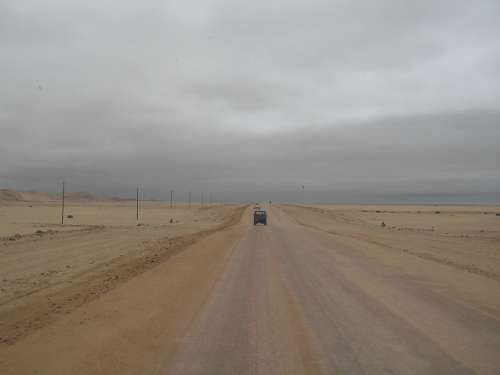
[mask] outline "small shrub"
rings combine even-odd
[[[71,215],[67,215],[67,218],[72,219],[73,217],[73,215],[69,214]]]
[[[15,241],[22,238],[22,235],[18,233],[15,234],[15,235],[8,237],[8,240],[11,241]]]
[[[440,214],[442,212],[438,211],[435,211],[435,214]]]
[[[173,223],[173,219],[171,218],[169,222],[172,223]]]
[[[381,222],[381,227],[385,227],[386,225],[384,221]]]

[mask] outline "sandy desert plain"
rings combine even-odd
[[[488,278],[500,281],[500,206],[450,205],[313,205],[307,207],[288,205],[282,208],[301,224],[325,231],[335,236],[337,240],[359,247],[368,253],[383,249],[388,257],[404,254],[446,265]]]
[[[136,201],[65,201],[64,225],[61,225],[61,202],[54,200],[41,200],[38,194],[35,201],[0,201],[0,345],[12,343],[34,330],[50,323],[58,317],[95,298],[115,285],[140,273],[211,232],[225,227],[239,220],[241,205],[207,205],[193,204],[191,208],[186,204],[176,204],[171,208],[169,202],[151,201],[140,201],[139,220],[136,220]]]
[[[497,322],[500,318],[500,219],[498,206],[404,205],[311,205],[277,204],[269,207],[270,225],[267,233],[252,227],[249,220],[252,208],[247,205],[216,205],[206,206],[177,204],[171,209],[168,202],[141,201],[139,225],[135,217],[135,202],[87,201],[66,201],[65,224],[60,224],[60,202],[43,200],[33,201],[0,201],[0,372],[7,374],[30,373],[154,373],[169,361],[179,349],[179,341],[192,327],[207,300],[220,294],[213,288],[232,273],[230,263],[239,261],[237,245],[245,236],[253,238],[242,254],[261,240],[269,246],[281,232],[286,240],[285,230],[302,227],[325,242],[341,248],[340,254],[353,254],[353,265],[360,260],[376,265],[372,272],[373,279],[356,280],[371,297],[381,302],[434,340],[452,357],[480,373],[495,373],[500,365],[495,357],[499,332],[495,332],[485,358],[492,363],[482,368],[483,358],[467,356],[467,346],[458,346],[439,321],[425,320],[418,312],[425,304],[406,304],[385,289],[399,286],[375,281],[387,270],[396,270],[413,283],[418,280],[419,288],[428,288]],[[258,253],[248,267],[255,263],[255,283],[283,284],[273,279],[282,266],[275,256]],[[292,316],[289,300],[285,297],[277,311]],[[266,304],[271,306],[287,293],[280,291]],[[315,369],[299,367],[295,373],[314,373]],[[346,277],[356,277],[349,269],[345,266]],[[461,325],[455,333],[469,332]],[[307,257],[306,241],[301,249]],[[278,324],[286,324],[288,318],[282,318]],[[299,320],[290,318],[291,327]],[[23,360],[25,353],[30,353],[27,361]],[[235,307],[223,306],[228,311]]]

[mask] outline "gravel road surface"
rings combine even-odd
[[[97,374],[287,374],[500,374],[500,312],[483,304],[471,303],[473,299],[455,287],[457,278],[466,285],[474,283],[485,288],[499,282],[410,256],[405,267],[399,267],[337,242],[331,234],[299,225],[279,208],[269,208],[269,226],[252,226],[251,211],[247,210],[241,223],[207,237],[181,253],[47,327],[1,351],[0,368],[4,374],[52,374],[56,373]],[[447,278],[454,278],[453,289],[448,285]]]

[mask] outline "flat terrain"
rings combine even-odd
[[[2,374],[111,374],[333,374],[500,374],[500,294],[499,265],[500,244],[498,207],[319,206],[313,207],[283,205],[269,208],[269,226],[251,226],[251,210],[247,209],[240,221],[237,208],[222,208],[225,225],[165,258],[158,259],[156,265],[116,285],[107,292],[78,306],[50,322],[0,346],[0,369]],[[107,248],[105,239],[99,239],[90,247]],[[31,241],[30,237],[18,241],[19,251]],[[55,241],[74,232],[67,232],[45,240]],[[107,230],[103,229],[90,229],[92,236]],[[118,239],[125,233],[117,232],[111,238]],[[85,242],[84,234],[74,242]],[[1,265],[0,272],[13,266]]]
[[[0,240],[0,343],[11,343],[28,334],[35,329],[46,325],[64,314],[110,290],[117,284],[129,279],[169,257],[181,249],[214,230],[220,229],[239,219],[240,206],[227,206],[219,205],[199,207],[175,206],[158,202],[141,202],[139,226],[136,220],[136,202],[117,203],[111,202],[68,202],[65,215],[73,215],[70,219],[66,218],[64,226],[58,223],[60,210],[58,202],[0,202],[0,228],[4,235]]]
[[[31,201],[25,202],[0,200],[0,237],[6,237],[18,234],[33,234],[38,230],[44,231],[53,230],[62,231],[98,227],[102,226],[111,227],[132,227],[139,223],[155,226],[169,224],[171,218],[177,228],[185,229],[191,226],[197,228],[201,226],[209,227],[220,218],[217,210],[206,210],[209,206],[205,205],[202,209],[199,205],[193,205],[191,210],[186,204],[176,204],[171,209],[169,203],[154,201],[140,201],[139,221],[136,220],[136,201],[119,202],[91,201],[87,202],[71,201],[66,201],[64,225],[61,225],[61,203],[57,201]],[[210,207],[221,207],[216,205]]]
[[[314,206],[305,208],[298,206],[284,206],[283,209],[295,219],[298,223],[325,231],[335,236],[336,240],[351,245],[358,245],[370,253],[379,249],[392,250],[386,253],[391,256],[403,253],[460,269],[500,281],[500,216],[495,215],[500,212],[500,207],[461,206],[359,206],[331,205],[333,206]]]

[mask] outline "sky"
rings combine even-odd
[[[496,0],[466,1],[425,0],[421,1],[243,0],[168,1],[92,0],[0,0],[0,188],[56,192],[64,179],[71,191],[86,191],[99,196],[133,196],[138,185],[144,197],[168,198],[173,189],[177,199],[185,199],[189,190],[195,195],[213,193],[217,200],[254,200],[329,201],[381,197],[456,196],[459,201],[482,195],[500,201],[500,2]]]

